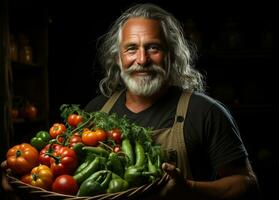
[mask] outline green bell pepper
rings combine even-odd
[[[94,173],[90,176],[84,181],[82,183],[77,193],[77,196],[92,196],[103,193],[105,192],[108,186],[112,176],[112,172],[108,170],[101,170]]]
[[[129,187],[129,183],[125,180],[119,177],[120,178],[112,178],[112,179],[109,184],[107,191],[107,193],[113,193],[123,191],[128,189]]]
[[[46,131],[39,131],[36,135],[36,136],[32,138],[30,142],[32,146],[33,146],[38,150],[40,151],[41,150],[48,144],[51,138],[50,134]]]

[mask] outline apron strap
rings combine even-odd
[[[184,173],[184,177],[186,175],[187,178],[192,178],[192,174],[190,168],[188,157],[187,149],[186,147],[186,143],[184,135],[184,121],[185,123],[188,108],[189,100],[192,93],[192,92],[187,91],[183,91],[178,103],[174,124],[172,128],[172,134],[175,134],[177,137],[176,136],[177,140],[178,149],[182,150],[182,154],[179,154],[178,152],[178,156],[180,156],[180,160],[184,163],[186,163],[186,167],[184,164],[184,168],[183,171],[187,173],[185,175]]]
[[[122,91],[117,91],[113,93],[113,94],[104,105],[101,109],[100,111],[107,113],[109,113],[111,109],[120,96],[125,90],[120,90]]]

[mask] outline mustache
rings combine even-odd
[[[165,76],[166,75],[166,71],[161,67],[157,65],[154,65],[154,64],[147,66],[149,67],[144,67],[140,65],[134,64],[136,65],[133,65],[124,71],[128,74],[130,74],[136,72],[144,72],[159,73]]]

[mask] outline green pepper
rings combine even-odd
[[[143,147],[137,140],[135,143],[135,149],[136,161],[135,166],[139,167],[144,165],[145,159],[145,152]]]
[[[32,146],[33,146],[38,150],[40,151],[41,150],[48,144],[51,138],[50,134],[46,131],[39,131],[36,135],[36,136],[32,138],[30,142]]]
[[[122,142],[121,150],[122,148],[122,150],[126,155],[128,159],[128,166],[134,165],[134,155],[132,146],[129,139],[124,139]]]
[[[83,143],[79,142],[80,143],[75,143],[72,147],[72,148],[77,154],[78,155],[84,155],[83,147],[85,146]]]
[[[80,172],[84,169],[94,160],[96,156],[91,154],[88,154],[83,160],[83,162],[81,162],[76,170],[75,169],[74,175],[78,174]]]
[[[109,160],[111,163],[111,170],[118,175],[122,177],[123,177],[124,173],[124,168],[122,164],[120,159],[116,153],[112,152],[111,152],[109,156]]]
[[[154,175],[152,176],[157,176],[158,174],[157,168],[155,164],[153,164],[149,155],[150,154],[147,154],[148,162],[148,171],[152,173]]]
[[[79,142],[80,143],[76,143],[71,147],[76,153],[78,158],[78,162],[81,163],[85,163],[83,162],[87,159],[86,158],[87,153],[82,149],[85,145],[83,143]]]
[[[108,170],[101,170],[94,173],[84,181],[82,183],[79,188],[78,193],[77,191],[77,196],[91,196],[103,193],[105,192],[107,187],[108,187],[110,180],[111,180],[112,172]]]
[[[140,186],[148,182],[148,179],[151,174],[146,172],[143,172],[143,167],[130,166],[125,170],[124,179],[130,184],[128,185],[135,186]]]
[[[101,147],[97,146],[99,147],[85,146],[81,148],[83,149],[81,150],[84,150],[88,153],[93,153],[97,155],[102,156],[107,158],[109,156],[109,152],[105,149]]]
[[[80,184],[89,177],[92,173],[96,172],[99,168],[100,159],[101,158],[97,157],[93,160],[78,173],[77,173],[72,177],[78,182],[76,183]]]
[[[77,196],[91,196],[96,195],[101,193],[102,189],[100,183],[95,181],[84,181],[81,185],[77,193]]]
[[[125,180],[121,178],[114,178],[110,181],[107,191],[109,193],[113,193],[123,191],[128,189],[129,187],[129,183]]]

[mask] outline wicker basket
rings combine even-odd
[[[55,192],[50,191],[37,187],[26,184],[21,181],[13,176],[7,171],[6,175],[8,183],[13,187],[20,196],[24,196],[28,199],[36,199],[65,200],[84,200],[86,199],[91,200],[118,199],[116,200],[123,199],[141,199],[145,196],[153,192],[158,189],[165,183],[166,179],[166,175],[162,176],[162,177],[157,179],[152,183],[143,185],[139,187],[131,188],[125,191],[115,193],[107,194],[102,194],[90,197],[80,197],[69,195],[60,194]]]

